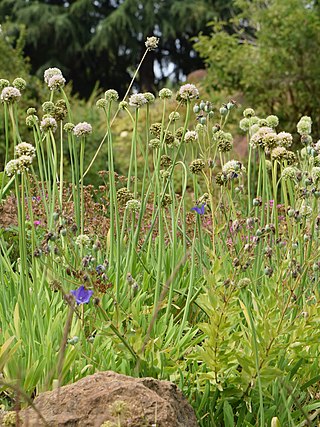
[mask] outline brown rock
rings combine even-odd
[[[90,426],[99,427],[105,422],[109,422],[108,426],[117,427],[120,419],[121,427],[196,427],[198,424],[193,410],[179,389],[171,382],[158,380],[151,378],[134,378],[108,371],[100,372],[54,391],[42,393],[35,399],[34,404],[46,421],[48,426],[56,427],[65,426],[76,426],[83,427]],[[33,408],[29,408],[20,412],[23,421],[22,425],[32,427],[45,425]]]

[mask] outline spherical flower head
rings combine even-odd
[[[278,145],[283,147],[288,148],[292,145],[293,141],[293,138],[291,134],[287,132],[280,132],[278,135]]]
[[[221,130],[219,130],[214,134],[214,138],[217,143],[219,151],[222,152],[227,152],[231,151],[233,143],[233,138],[231,134],[232,133],[228,133]]]
[[[26,82],[23,78],[19,77],[15,79],[14,79],[13,83],[11,84],[19,90],[22,91],[26,88],[27,83]]]
[[[150,36],[152,37],[147,37],[147,39],[145,43],[145,45],[148,50],[153,50],[157,49],[159,41],[159,38],[154,36]]]
[[[130,199],[132,200],[128,200],[126,204],[126,209],[133,211],[139,211],[141,207],[141,202],[139,200],[135,199]]]
[[[86,290],[83,285],[76,290],[71,290],[71,293],[74,297],[76,301],[77,305],[89,303],[90,299],[93,294],[93,291],[91,290]]]
[[[75,244],[80,247],[88,247],[90,243],[90,239],[89,236],[82,234],[80,234],[76,239]]]
[[[6,79],[0,79],[0,90],[2,90],[4,88],[9,86],[10,84],[10,82]]]
[[[45,114],[50,114],[54,112],[54,107],[55,109],[54,103],[50,101],[47,101],[42,104],[42,110],[43,110]]]
[[[169,118],[170,122],[175,122],[179,120],[180,118],[180,114],[177,112],[172,112],[169,114]]]
[[[92,127],[89,123],[85,122],[79,122],[73,129],[73,134],[77,137],[84,137],[91,134],[92,132]]]
[[[163,179],[168,179],[170,176],[170,171],[166,169],[161,169],[159,173],[160,173],[160,177]]]
[[[186,84],[182,86],[181,86],[178,92],[178,96],[179,95],[181,99],[186,100],[196,99],[199,98],[199,92],[195,85],[191,84]]]
[[[272,132],[265,134],[262,139],[262,147],[265,149],[266,153],[269,153],[272,149],[276,147],[278,143],[278,136],[275,132]]]
[[[171,166],[172,162],[171,158],[167,155],[162,155],[160,159],[160,166],[164,168],[167,168]]]
[[[30,128],[32,128],[39,120],[39,119],[35,114],[31,114],[26,117],[26,125]]]
[[[14,175],[14,174],[18,172],[19,167],[19,163],[17,159],[13,159],[8,162],[5,167],[5,173],[10,177]]]
[[[259,128],[252,136],[250,140],[250,145],[254,148],[261,146],[260,147],[264,148],[264,137],[269,133],[274,133],[274,131],[272,128],[263,126],[265,127],[263,127]]]
[[[240,129],[245,132],[249,131],[250,127],[250,120],[246,117],[241,120],[240,119],[239,125]]]
[[[151,124],[150,129],[149,129],[151,134],[156,137],[159,138],[160,138],[162,127],[161,123],[157,123],[159,122]]]
[[[124,101],[121,101],[119,104],[119,109],[126,109],[128,106],[128,102]]]
[[[269,115],[266,119],[267,126],[270,127],[274,129],[278,126],[279,122],[279,120],[277,116],[273,115]]]
[[[65,79],[62,75],[56,74],[57,75],[53,75],[48,81],[48,86],[50,90],[59,90],[59,89],[64,87],[66,81]]]
[[[117,101],[119,99],[119,95],[117,91],[113,89],[108,89],[110,90],[105,91],[105,99],[109,101]]]
[[[159,148],[161,143],[160,139],[156,138],[150,140],[148,146],[149,144],[149,147],[154,149]]]
[[[245,169],[241,162],[236,160],[231,160],[229,161],[223,165],[222,169],[222,173],[226,176],[228,180],[236,178],[241,174],[245,172]]]
[[[105,109],[107,108],[109,103],[107,99],[103,98],[101,98],[97,100],[96,104],[97,108],[101,109]]]
[[[31,166],[33,159],[33,157],[26,155],[22,155],[17,159],[18,163],[18,173],[21,173],[29,170],[30,165]]]
[[[193,174],[199,174],[203,171],[205,167],[205,163],[203,159],[196,159],[192,161],[189,166],[190,172]]]
[[[148,104],[152,104],[155,100],[155,96],[150,92],[147,92],[143,93],[143,94]]]
[[[287,154],[287,150],[283,147],[277,147],[273,149],[271,153],[271,160],[276,161],[282,161],[286,159]]]
[[[185,134],[184,139],[186,143],[190,143],[194,142],[198,140],[198,135],[196,131],[187,131]]]
[[[25,142],[19,143],[21,144],[16,145],[15,150],[16,156],[19,157],[23,155],[29,156],[33,158],[36,156],[36,152],[35,148],[32,144]]]
[[[290,166],[288,167],[287,167],[282,170],[281,177],[283,180],[288,181],[286,180],[297,182],[297,178],[299,171],[297,168]]]
[[[55,67],[54,68],[50,68],[46,70],[45,69],[44,76],[44,80],[46,84],[49,84],[49,80],[55,75],[62,76],[62,73],[60,69]]]
[[[55,104],[54,109],[53,116],[56,120],[57,121],[63,121],[66,117],[68,113],[67,105],[65,101],[66,100],[60,99]]]
[[[127,202],[130,200],[134,199],[134,195],[126,188],[125,187],[118,189],[116,196],[117,198],[117,200],[120,206],[126,206]]]
[[[243,113],[244,118],[250,118],[255,115],[255,111],[251,108],[248,108],[244,110]]]
[[[307,135],[311,134],[311,128],[312,122],[311,118],[307,116],[303,116],[299,121],[297,125],[297,132],[301,135]]]
[[[73,123],[69,122],[67,123],[65,123],[64,128],[63,126],[64,131],[68,133],[73,132],[73,130],[75,126]]]
[[[147,102],[146,98],[145,98],[144,94],[140,93],[138,93],[131,95],[131,97],[129,99],[129,105],[135,108],[139,108],[146,104]]]
[[[28,115],[32,115],[37,113],[37,112],[36,108],[32,107],[29,107],[26,112]]]
[[[21,97],[21,93],[20,90],[14,87],[10,86],[8,86],[3,89],[1,93],[0,98],[2,102],[11,103],[19,101]]]
[[[171,90],[167,88],[164,88],[159,91],[159,97],[162,99],[171,99],[173,95],[172,91]]]
[[[43,118],[40,123],[40,127],[41,131],[45,133],[50,131],[55,132],[57,128],[57,124],[56,120],[52,117],[51,116],[47,116]]]
[[[245,288],[251,285],[252,282],[251,281],[249,278],[243,278],[239,280],[238,285],[239,288]]]

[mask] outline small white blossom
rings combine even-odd
[[[6,102],[8,103],[12,102],[19,101],[19,100],[21,96],[21,92],[17,88],[10,86],[4,88],[3,89],[0,96],[2,102]]]
[[[136,108],[140,108],[142,106],[147,103],[147,99],[145,98],[144,94],[140,93],[138,93],[131,95],[131,97],[129,99],[129,105]]]
[[[92,127],[89,123],[85,122],[81,122],[74,126],[73,131],[73,132],[76,137],[80,137],[88,135],[92,133]]]
[[[193,99],[195,99],[199,97],[199,92],[195,85],[191,84],[184,84],[186,85],[181,86],[178,93],[182,99],[188,100]]]
[[[12,160],[11,160],[6,164],[5,169],[6,174],[10,177],[17,173],[19,168],[19,164],[18,160],[14,159]]]
[[[23,155],[29,156],[33,159],[36,155],[36,151],[34,146],[33,145],[26,142],[22,142],[15,147],[15,152],[18,158],[19,157]]]
[[[41,120],[40,124],[40,128],[42,132],[47,132],[51,130],[53,131],[51,132],[55,132],[57,128],[57,124],[56,120],[53,117],[49,116],[50,117],[45,117]]]
[[[90,243],[90,239],[89,236],[82,234],[76,238],[75,244],[78,246],[83,247],[88,247]]]
[[[145,43],[145,45],[149,50],[153,50],[157,48],[158,46],[159,40],[160,39],[154,36],[150,36],[152,37],[147,37],[147,39]]]
[[[49,79],[48,84],[48,86],[50,90],[57,90],[63,87],[64,87],[66,81],[64,77],[61,75],[56,74],[58,75],[54,75]]]
[[[185,135],[184,139],[186,143],[193,142],[197,140],[198,140],[198,135],[196,131],[187,131],[185,134]]]
[[[57,75],[62,76],[62,73],[60,69],[55,67],[54,68],[50,68],[46,70],[45,69],[44,76],[44,80],[46,84],[49,84],[49,80],[54,76]]]

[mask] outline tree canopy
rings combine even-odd
[[[75,91],[85,96],[89,96],[96,82],[99,81],[102,87],[112,87],[123,93],[145,49],[144,42],[147,36],[154,35],[160,37],[159,50],[150,54],[143,65],[138,81],[141,88],[150,89],[166,76],[168,63],[175,65],[171,76],[176,79],[204,65],[193,49],[191,38],[201,30],[206,32],[206,22],[217,18],[228,19],[232,0],[162,0],[158,1],[148,0],[69,0],[3,0],[0,5],[0,16],[3,21],[7,16],[15,24],[26,26],[26,41],[25,52],[30,58],[33,72],[40,76],[45,68],[52,66],[59,66],[67,78],[73,81]],[[157,81],[154,75],[154,64],[157,60],[160,76]]]

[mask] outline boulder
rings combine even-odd
[[[65,386],[53,391],[40,394],[34,401],[35,406],[45,419],[46,425],[31,406],[19,413],[22,421],[20,425],[32,427],[48,425],[53,427],[67,426],[71,427],[75,426],[84,427],[88,426],[127,427],[194,427],[198,425],[193,409],[176,385],[168,381],[162,381],[151,378],[134,378],[108,371],[100,372],[82,379],[73,384]]]

